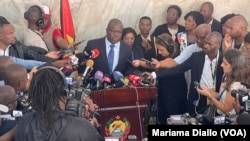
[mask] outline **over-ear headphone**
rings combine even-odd
[[[169,44],[167,41],[160,36],[158,36],[158,40],[159,38],[164,44],[168,52],[171,54],[174,52],[174,46]]]
[[[69,92],[69,89],[67,81],[65,76],[62,71],[56,68],[57,67],[49,66],[45,66],[41,68],[37,71],[45,70],[43,69],[49,69],[54,71],[61,77],[63,82],[63,87],[62,85],[59,89],[61,95],[67,96]]]
[[[33,6],[30,6],[28,10],[24,13],[24,18],[27,19],[28,19],[31,13],[30,9],[31,11],[31,8],[35,7],[39,9],[40,15],[40,16],[36,21],[36,25],[39,26],[43,25],[44,23],[44,18],[43,14],[44,16],[44,11],[43,10],[40,6],[36,5],[31,5]]]

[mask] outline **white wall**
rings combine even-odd
[[[138,21],[141,16],[150,16],[153,21],[153,29],[158,25],[165,22],[165,12],[167,7],[171,4],[175,4],[179,5],[182,9],[183,14],[180,20],[179,19],[180,24],[183,24],[183,16],[191,10],[199,10],[200,4],[205,0],[69,0],[71,7],[75,27],[76,35],[76,40],[80,40],[85,39],[85,43],[81,45],[82,49],[85,45],[87,40],[99,37],[103,37],[105,34],[105,29],[108,22],[111,18],[117,18],[121,19],[125,27],[129,26],[135,28],[138,32]],[[54,25],[60,26],[60,16],[59,12],[60,8],[60,0],[0,0],[0,15],[6,17],[16,28],[16,35],[19,40],[22,36],[22,29],[26,26],[26,22],[23,17],[23,13],[28,9],[28,7],[34,4],[43,5],[49,6],[52,10],[52,19]],[[244,15],[247,19],[249,23],[250,19],[248,15],[250,12],[249,4],[250,0],[210,0],[214,5],[215,8],[214,17],[219,20],[223,16],[229,13],[235,13]]]

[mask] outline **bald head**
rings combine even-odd
[[[200,25],[196,27],[195,32],[195,33],[199,33],[197,34],[202,33],[206,33],[206,35],[211,32],[211,26],[207,24],[200,24]]]
[[[228,20],[230,24],[233,24],[231,25],[235,27],[236,26],[240,28],[242,28],[242,29],[247,31],[248,22],[247,21],[245,17],[241,15],[236,15],[238,16],[235,16]]]
[[[195,30],[196,42],[198,46],[202,48],[204,44],[204,40],[207,35],[211,32],[211,26],[207,24],[200,24]]]
[[[222,36],[219,32],[215,31],[214,31],[210,33],[209,33],[206,38],[212,38],[214,43],[219,44],[219,46],[218,44],[219,48],[222,41]]]
[[[11,64],[14,64],[13,59],[12,61],[11,57],[7,56],[0,56],[0,63],[1,61],[0,66],[0,80],[3,80],[3,77],[6,67]]]
[[[0,104],[7,106],[12,102],[14,102],[16,99],[16,94],[14,88],[8,85],[3,85],[5,86],[0,86],[0,93],[1,91],[0,96]]]
[[[10,85],[11,86],[17,91],[22,91],[24,89],[24,85],[26,86],[27,78],[27,71],[22,65],[16,64],[11,64],[6,68],[5,73],[4,80],[6,85]],[[25,83],[25,84],[21,84],[21,83]]]

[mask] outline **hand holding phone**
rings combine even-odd
[[[141,60],[146,62],[146,64],[150,65],[154,64],[152,62],[144,58],[141,58]]]
[[[202,89],[200,85],[197,81],[194,81],[195,88],[197,88]]]

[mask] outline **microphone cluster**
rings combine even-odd
[[[89,88],[92,90],[98,90],[110,88],[129,87],[149,86],[151,86],[151,82],[147,78],[147,76],[143,76],[141,72],[136,72],[138,71],[133,72],[127,76],[125,78],[124,76],[121,72],[117,71],[113,71],[113,76],[111,76],[107,74],[103,74],[103,72],[99,71],[99,70],[95,72],[94,77],[90,78],[90,74],[93,70],[94,63],[94,59],[98,57],[100,53],[98,49],[94,49],[89,51],[86,50],[82,53],[76,54],[76,57],[74,53],[74,51],[71,56],[73,56],[73,60],[77,60],[84,61],[86,66],[84,71],[82,75],[81,75],[77,85],[83,87]],[[65,53],[72,52],[72,50],[67,50],[69,51],[65,51]],[[73,61],[72,61],[75,65],[77,63]]]
[[[110,88],[128,87],[134,87],[147,86],[151,86],[149,80],[147,81],[144,80],[146,79],[141,76],[135,75],[137,74],[132,73],[125,77],[124,76],[121,72],[117,71],[114,71],[113,73],[113,77],[114,81],[112,83],[112,78],[108,75],[98,70],[95,74],[94,77],[94,82],[92,82],[92,86],[91,89],[94,90],[100,90]]]

